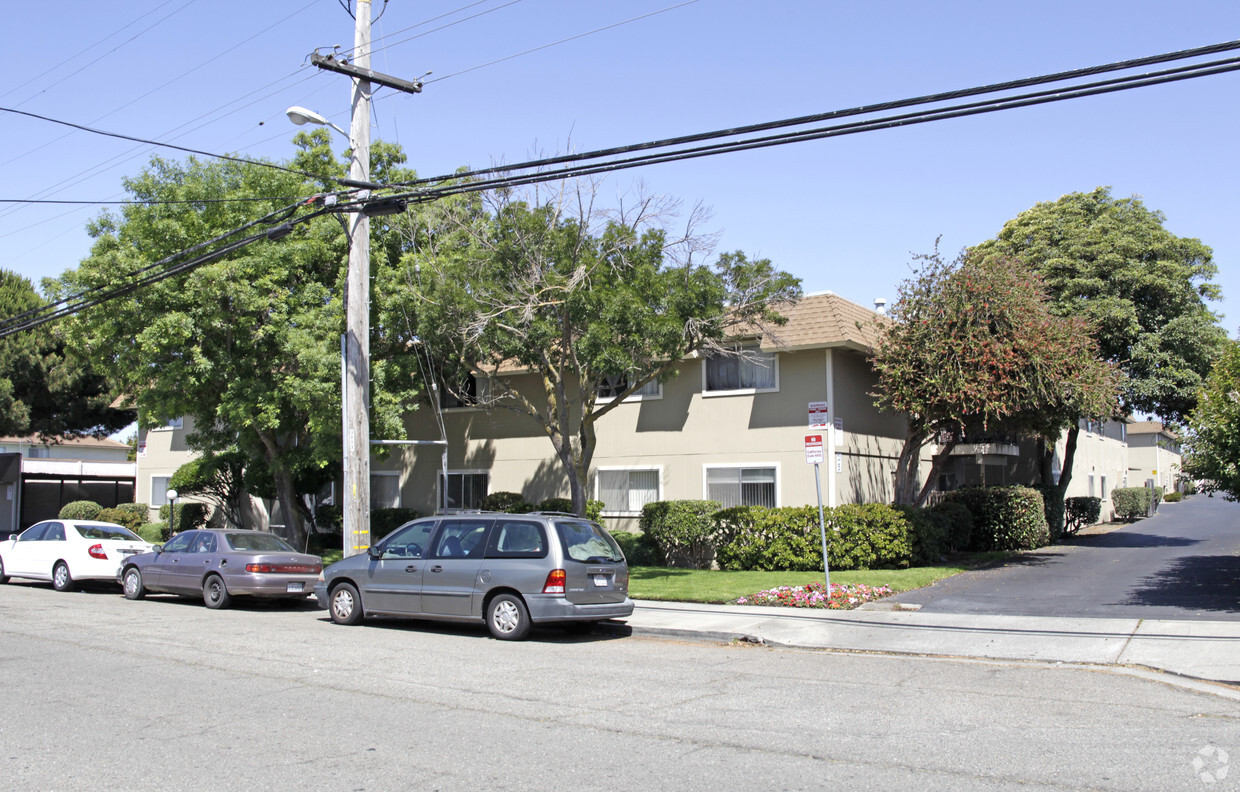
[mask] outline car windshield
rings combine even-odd
[[[233,550],[246,551],[297,552],[279,537],[274,534],[231,532],[224,534],[229,545]]]
[[[583,520],[557,520],[555,524],[562,541],[566,555],[573,560],[586,563],[620,562],[624,560],[623,553],[609,534],[596,524]]]
[[[124,540],[132,540],[143,541],[138,536],[128,529],[118,525],[96,524],[83,524],[73,526],[78,534],[87,539]]]

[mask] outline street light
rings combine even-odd
[[[170,506],[169,517],[169,530],[170,536],[177,523],[175,508],[175,502],[179,493],[174,489],[168,489],[165,494]]]
[[[311,124],[327,126],[335,130],[347,139],[349,138],[349,134],[322,115],[308,109],[298,106],[292,106],[287,109],[286,113],[291,122],[299,126],[309,123]]]
[[[346,332],[342,339],[343,508],[344,532],[344,552],[346,556],[364,552],[370,544],[369,374],[369,276],[370,264],[369,215],[386,213],[389,201],[374,209],[351,212],[347,226],[348,244],[348,262],[345,293],[346,311]],[[343,183],[358,185],[369,183],[370,128],[369,123],[369,82],[354,80],[352,133],[347,133],[320,114],[299,106],[288,107],[286,114],[294,124],[303,125],[308,123],[330,127],[349,140],[351,152],[349,179]],[[359,38],[357,49],[366,50],[369,44],[369,26],[364,36]],[[359,65],[369,68],[369,57]],[[359,23],[363,16],[359,8]]]

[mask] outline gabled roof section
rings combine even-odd
[[[1174,440],[1179,440],[1178,435],[1165,427],[1162,422],[1156,421],[1142,421],[1140,422],[1129,422],[1127,429],[1128,434],[1162,434]]]
[[[807,295],[794,305],[781,307],[776,310],[789,320],[787,324],[774,330],[780,344],[770,337],[763,339],[762,349],[775,350],[781,348],[796,350],[819,348],[844,347],[868,354],[872,352],[879,340],[878,324],[892,321],[886,316],[829,292]]]

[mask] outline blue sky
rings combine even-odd
[[[571,149],[584,150],[806,114],[1082,67],[1240,38],[1240,4],[1233,2],[890,2],[880,3],[782,2],[639,0],[624,3],[542,0],[472,2],[391,0],[375,28],[374,69],[409,79],[433,71],[421,96],[381,90],[375,106],[374,135],[401,143],[423,176]],[[807,291],[830,290],[868,306],[879,295],[893,302],[913,252],[929,252],[938,236],[949,253],[994,235],[1007,219],[1041,201],[1105,184],[1164,213],[1172,233],[1199,238],[1213,248],[1225,301],[1215,306],[1231,336],[1240,328],[1240,287],[1236,125],[1240,74],[1228,74],[1071,102],[641,169],[610,178],[604,194],[624,194],[640,179],[648,190],[712,206],[721,248],[763,256],[802,278]],[[291,155],[290,104],[314,108],[348,128],[349,80],[307,65],[315,47],[352,46],[352,21],[337,0],[136,0],[124,4],[70,1],[53,5],[19,4],[5,10],[6,29],[24,34],[0,81],[0,105],[113,131],[216,152],[282,158]],[[120,199],[122,177],[138,173],[155,149],[0,112],[0,198]],[[99,208],[0,205],[0,265],[37,280],[72,268],[90,247],[83,227]],[[661,13],[478,69],[472,67],[662,9]]]

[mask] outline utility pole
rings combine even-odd
[[[370,299],[369,286],[370,255],[369,218],[363,211],[350,213],[348,267],[346,281],[346,326],[345,355],[343,472],[344,476],[344,553],[346,557],[366,551],[370,544],[369,341],[370,333],[369,310]],[[352,82],[352,114],[350,141],[352,150],[350,179],[369,183],[370,115],[371,81],[357,76]],[[371,0],[357,0],[354,48],[354,63],[361,69],[370,69]]]

